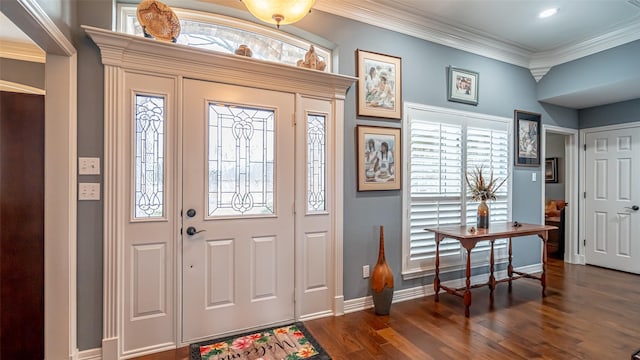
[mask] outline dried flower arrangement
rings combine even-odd
[[[489,181],[486,180],[483,174],[484,165],[474,167],[476,168],[471,171],[471,180],[468,173],[465,173],[465,178],[471,192],[473,201],[477,201],[496,200],[496,194],[500,187],[504,184],[507,179],[507,177],[501,180],[497,178],[494,178],[493,171],[491,171]]]

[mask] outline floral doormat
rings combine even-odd
[[[285,326],[281,326],[224,338],[200,342],[190,346],[191,360],[297,360],[301,359],[322,360],[327,360],[331,359],[315,340],[301,322]]]

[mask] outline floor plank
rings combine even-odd
[[[640,349],[640,276],[591,266],[564,264],[561,260],[549,259],[547,297],[541,298],[539,282],[527,279],[514,281],[511,294],[506,284],[499,284],[495,291],[493,305],[489,300],[488,288],[480,288],[472,291],[471,318],[464,318],[464,307],[460,298],[442,293],[438,304],[434,302],[433,296],[393,304],[389,316],[377,316],[371,309],[336,317],[331,317],[305,322],[308,329],[334,360],[373,359],[492,359],[629,359],[633,353]],[[137,358],[141,360],[187,360],[189,355],[186,348]]]

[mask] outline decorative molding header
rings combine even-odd
[[[82,26],[85,31],[100,48],[103,64],[150,72],[192,77],[211,81],[226,82],[225,79],[233,79],[235,84],[252,87],[289,92],[298,92],[310,95],[322,95],[327,97],[344,99],[346,91],[358,78],[313,70],[272,62],[265,61],[167,42],[86,26]]]

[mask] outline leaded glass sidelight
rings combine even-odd
[[[326,209],[325,197],[326,199],[326,127],[325,129],[326,117],[323,115],[316,115],[308,114],[306,127],[307,137],[307,212],[324,212]]]
[[[134,218],[158,218],[164,216],[164,181],[165,103],[165,97],[136,94],[135,99],[135,141],[134,146],[135,160],[135,195]]]
[[[224,216],[271,215],[275,212],[274,208],[275,124],[275,111],[271,109],[264,109],[212,103],[209,105],[208,164],[208,216]]]

